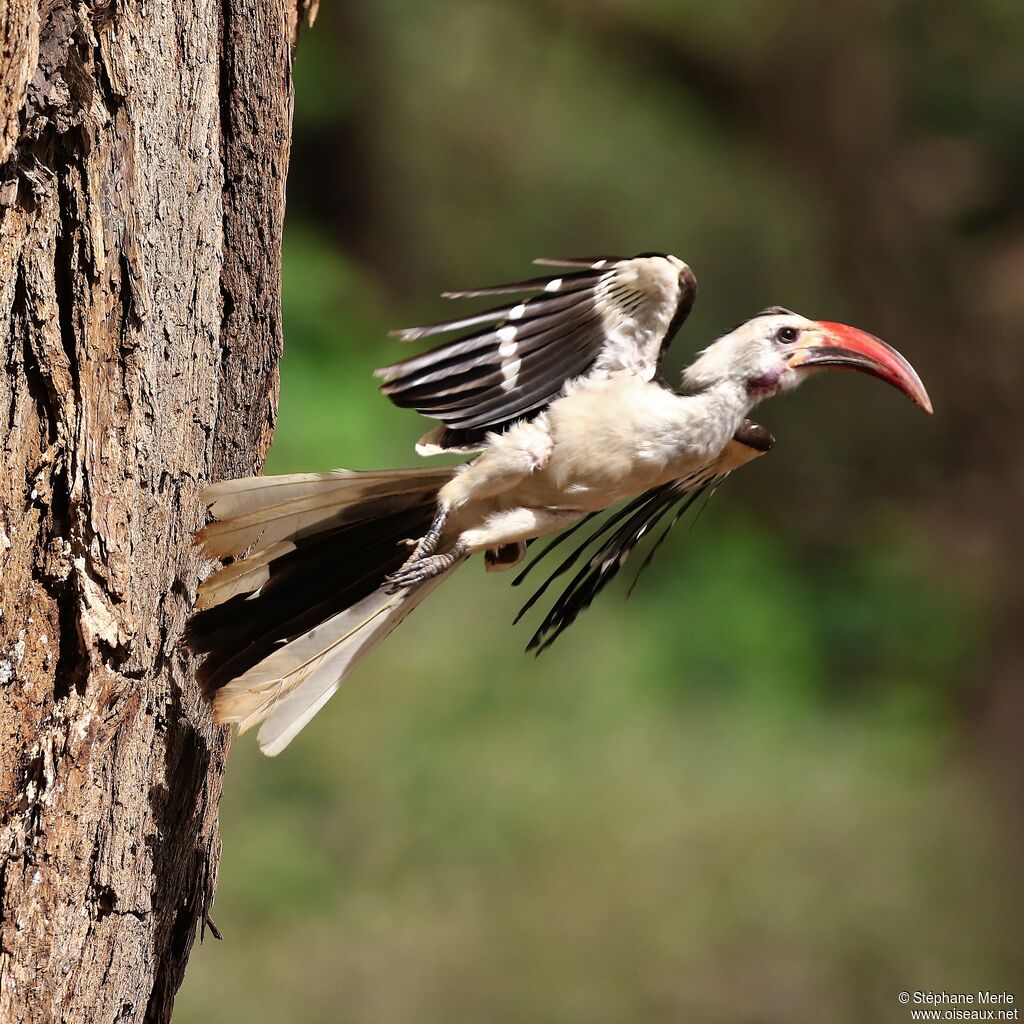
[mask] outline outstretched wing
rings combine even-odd
[[[714,493],[720,483],[736,468],[770,450],[775,440],[767,429],[747,420],[717,460],[690,476],[649,490],[626,504],[589,532],[551,572],[517,614],[516,622],[537,603],[553,583],[572,569],[579,567],[549,610],[527,646],[527,650],[539,654],[553,643],[593,601],[597,594],[615,578],[638,545],[664,521],[664,528],[650,547],[634,578],[630,591],[674,527],[702,496]],[[513,579],[513,585],[520,585],[535,566],[551,552],[594,520],[596,512],[555,538]]]
[[[559,395],[569,379],[626,370],[650,380],[656,374],[665,350],[693,306],[697,282],[690,268],[676,257],[651,253],[629,259],[617,258],[538,260],[540,264],[579,269],[564,274],[474,290],[443,293],[449,298],[538,294],[443,323],[392,332],[407,342],[454,332],[469,332],[435,348],[375,372],[384,382],[381,389],[394,403],[440,421],[442,425],[421,442],[422,453],[439,450],[474,450],[489,432],[500,432],[514,422],[537,415]]]

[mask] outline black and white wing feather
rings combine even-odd
[[[381,390],[396,404],[440,421],[443,425],[421,441],[421,453],[443,450],[472,450],[482,444],[488,432],[500,432],[516,421],[538,415],[576,378],[625,370],[650,380],[655,376],[666,348],[693,306],[697,281],[687,265],[673,256],[650,254],[628,259],[614,257],[535,261],[545,265],[570,268],[570,272],[504,285],[443,294],[449,298],[535,294],[529,297],[438,324],[392,332],[406,342],[456,332],[467,332],[435,348],[375,372],[384,381]]]
[[[671,511],[675,510],[638,571],[637,576],[646,568],[670,531],[701,496],[713,490],[724,477],[708,474],[695,478],[671,482],[646,492],[624,506],[597,526],[550,573],[518,613],[516,622],[537,603],[553,583],[575,567],[580,566],[546,614],[527,646],[527,650],[539,654],[554,642],[592,602],[599,592],[615,578],[637,546]],[[512,582],[518,586],[538,562],[563,541],[592,520],[593,515],[559,536],[542,550]]]
[[[649,490],[626,504],[602,521],[557,564],[517,614],[516,622],[533,607],[554,583],[575,567],[576,571],[554,602],[528,644],[527,650],[539,654],[553,643],[593,601],[597,594],[616,577],[636,548],[664,522],[663,528],[649,549],[637,572],[630,590],[650,563],[672,529],[702,496],[714,493],[718,486],[733,470],[770,450],[774,443],[771,432],[748,420],[741,427],[718,459],[693,475]],[[537,565],[555,549],[590,524],[600,514],[594,513],[559,535],[528,563],[512,582],[514,586],[520,585]]]

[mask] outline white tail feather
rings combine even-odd
[[[241,733],[262,721],[259,737],[260,750],[270,757],[280,753],[338,689],[343,681],[361,659],[383,641],[399,624],[445,577],[448,572],[414,589],[390,594],[378,589],[359,602],[282,647],[218,691],[214,702],[215,718],[220,723],[237,722]]]
[[[216,519],[198,534],[204,550],[212,556],[241,556],[202,583],[197,605],[198,638],[202,636],[204,614],[240,595],[258,601],[263,588],[274,576],[274,562],[301,549],[304,537],[352,523],[359,537],[359,524],[421,508],[427,515],[437,492],[458,470],[450,466],[427,469],[372,472],[347,471],[225,481],[206,488],[203,495]],[[261,749],[271,755],[279,753],[327,701],[362,657],[377,646],[445,576],[439,576],[415,588],[387,594],[382,587],[290,641],[281,643],[252,667],[213,691],[214,717],[220,723],[238,723],[240,733],[263,722],[259,737]],[[201,651],[217,650],[216,632],[212,647],[197,639]],[[230,646],[219,654],[230,663]],[[317,571],[311,563],[304,571]]]
[[[438,470],[430,468],[415,469],[368,471],[338,469],[328,472],[253,477],[222,481],[208,485],[203,489],[202,498],[217,519],[225,519],[280,504],[294,499],[329,493],[335,496],[338,505],[360,498],[369,486],[405,482],[422,476],[426,487],[438,476]]]
[[[196,609],[204,610],[223,603],[235,596],[255,592],[270,579],[270,562],[296,549],[292,541],[283,541],[252,553],[247,557],[222,568],[199,586]]]
[[[418,470],[367,472],[341,470],[320,474],[299,474],[277,477],[258,477],[217,483],[207,487],[202,494],[216,520],[201,530],[198,536],[206,553],[217,558],[240,555],[257,542],[263,548],[284,540],[300,538],[316,531],[317,527],[329,520],[339,524],[368,515],[367,500],[375,503],[371,514],[382,514],[407,503],[411,481],[428,493],[439,488],[451,477],[451,466]],[[347,509],[352,509],[349,519],[344,513]]]

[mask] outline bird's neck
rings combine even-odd
[[[755,403],[744,382],[723,380],[709,386],[698,393],[679,397],[677,405],[679,439],[691,452],[710,458],[716,457],[732,437]]]

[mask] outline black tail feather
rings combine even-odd
[[[295,549],[269,563],[269,578],[255,593],[233,597],[223,603],[194,614],[186,627],[186,640],[194,651],[207,655],[196,674],[203,692],[208,698],[228,682],[253,667],[279,647],[374,592],[388,575],[400,567],[409,553],[400,541],[422,535],[432,522],[436,504],[434,497],[421,494],[415,504],[386,515],[332,528],[296,541]]]

